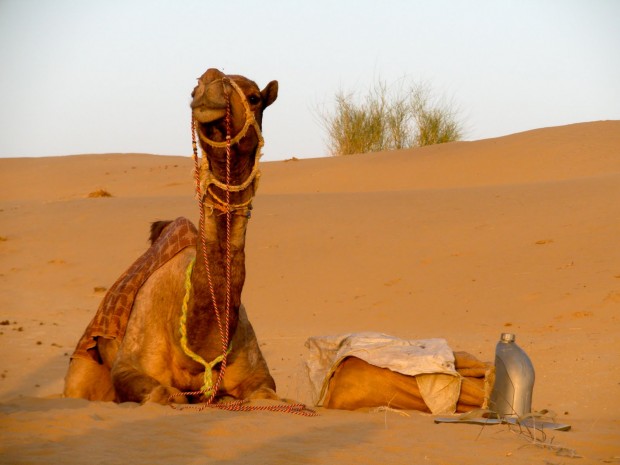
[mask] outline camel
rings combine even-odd
[[[251,203],[256,191],[259,174],[258,161],[263,141],[261,132],[263,111],[277,99],[278,81],[272,81],[261,91],[254,81],[238,75],[225,75],[217,69],[209,69],[200,78],[192,93],[193,136],[197,132],[203,155],[200,165],[194,148],[202,212],[199,231],[186,219],[153,223],[151,230],[151,248],[110,288],[121,297],[110,304],[112,313],[94,318],[71,359],[65,381],[64,396],[93,400],[165,404],[220,401],[231,399],[277,399],[276,388],[241,299],[245,276],[245,241]],[[129,282],[136,275],[143,277],[134,296],[124,296]],[[125,327],[117,314],[117,301],[129,307]],[[97,327],[100,323],[108,328],[107,332]],[[160,262],[153,265],[152,256]]]

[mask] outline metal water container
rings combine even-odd
[[[522,416],[531,412],[532,397],[535,374],[533,366],[529,357],[515,342],[515,335],[510,333],[502,333],[496,348],[495,358],[496,378],[490,401],[490,409],[503,416]]]

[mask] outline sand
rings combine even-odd
[[[405,338],[445,337],[454,350],[464,350],[491,362],[500,332],[514,332],[536,368],[533,408],[554,410],[558,420],[572,425],[572,431],[547,433],[555,448],[534,445],[506,426],[435,424],[432,416],[416,412],[317,410],[321,415],[311,418],[272,412],[178,411],[166,406],[104,403],[61,398],[69,356],[109,285],[146,249],[150,221],[185,216],[196,221],[191,158],[137,154],[89,155],[25,159],[0,159],[0,463],[297,464],[313,463],[400,464],[499,464],[620,463],[620,121],[602,121],[535,130],[499,138],[348,157],[271,162],[262,164],[263,174],[246,245],[248,274],[243,298],[281,396],[311,402],[304,366],[306,337],[360,331],[378,331]],[[101,189],[112,197],[88,197]]]

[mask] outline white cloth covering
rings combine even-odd
[[[439,338],[416,340],[407,340],[376,332],[362,332],[331,336],[314,336],[309,338],[304,345],[310,350],[306,363],[311,384],[314,404],[319,405],[322,401],[332,374],[344,358],[351,356],[359,358],[373,365],[411,376],[417,376],[418,385],[424,401],[432,412],[440,414],[454,413],[460,392],[461,379],[455,368],[454,354],[445,339]]]

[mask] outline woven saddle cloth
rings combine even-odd
[[[79,358],[102,363],[97,348],[97,339],[101,337],[121,341],[124,337],[135,298],[140,288],[153,273],[186,247],[195,247],[197,239],[197,229],[187,218],[179,217],[164,228],[160,235],[144,254],[137,259],[118,279],[108,291],[100,304],[96,313],[79,341],[71,358]]]

